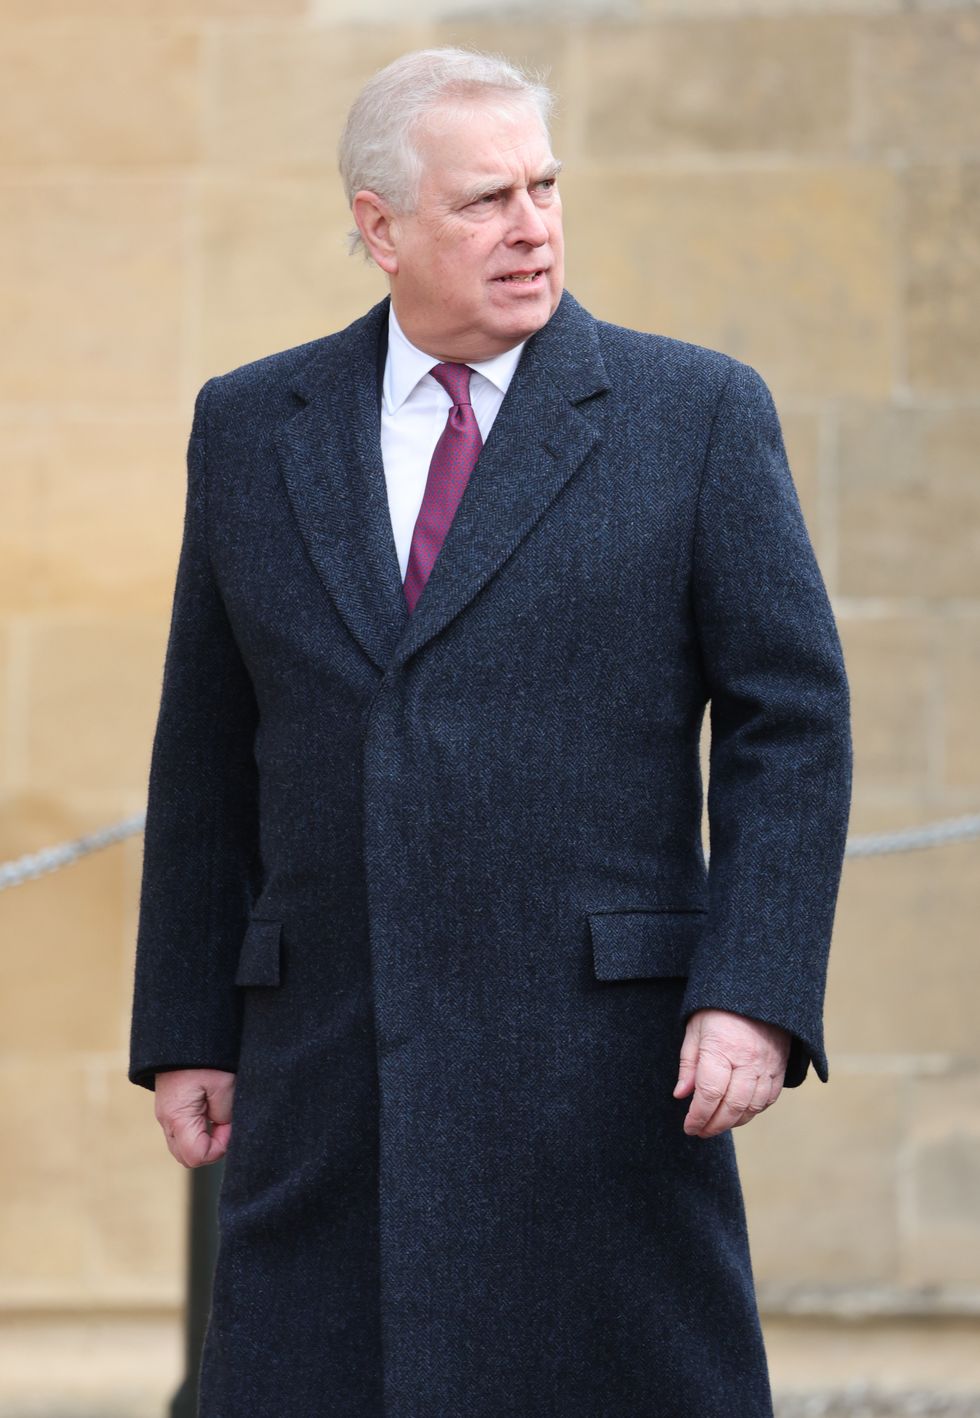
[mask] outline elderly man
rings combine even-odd
[[[807,537],[769,389],[752,367],[715,350],[599,322],[564,291],[561,199],[544,89],[503,61],[450,48],[407,55],[373,77],[352,105],[340,159],[360,246],[387,277],[390,295],[347,329],[207,380],[197,399],[189,447],[186,516],[150,777],[129,1078],[152,1089],[172,1154],[189,1168],[227,1156],[220,1201],[220,1245],[200,1385],[203,1418],[762,1418],[772,1411],[732,1135],[813,1070],[827,1080],[821,1023],[827,958],[846,831],[850,784],[849,694],[834,617]],[[709,865],[702,852],[699,732],[710,701]]]

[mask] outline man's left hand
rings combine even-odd
[[[749,1122],[773,1103],[781,1092],[792,1036],[780,1026],[719,1009],[702,1009],[693,1013],[687,1023],[680,1056],[680,1070],[673,1096],[683,1098],[693,1091],[694,1097],[683,1122],[685,1134],[708,1138]]]

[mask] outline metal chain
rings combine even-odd
[[[67,842],[0,864],[0,891],[63,867],[90,853],[136,835],[145,828],[145,812],[124,819],[108,827]],[[964,815],[890,833],[861,835],[849,838],[846,845],[845,857],[863,857],[930,848],[980,838],[980,815]]]
[[[889,833],[861,835],[849,838],[844,855],[857,857],[883,854],[941,846],[952,842],[974,840],[980,837],[980,815],[968,815],[934,822],[921,827],[909,828]]]
[[[29,854],[0,865],[0,891],[16,885],[67,865],[90,853],[135,835],[143,830],[145,823],[145,812],[124,819],[108,827],[67,842]]]

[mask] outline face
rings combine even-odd
[[[394,309],[407,338],[429,354],[458,362],[485,360],[519,343],[545,324],[559,304],[564,278],[561,202],[557,187],[558,167],[539,116],[528,102],[508,108],[471,103],[441,106],[428,118],[416,141],[424,165],[416,211],[397,215],[378,199],[366,222],[358,221],[376,260],[388,272]]]

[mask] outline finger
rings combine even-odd
[[[227,1082],[221,1083],[208,1093],[208,1114],[212,1122],[217,1125],[231,1123],[236,1076],[230,1073]]]
[[[159,1087],[156,1093],[155,1110],[155,1117],[163,1132],[168,1149],[177,1161],[181,1161],[177,1136],[177,1121],[172,1108],[164,1104]]]
[[[227,1084],[213,1090],[208,1090],[202,1102],[201,1113],[187,1117],[182,1140],[182,1149],[186,1164],[193,1167],[212,1164],[220,1159],[226,1151],[231,1134],[231,1122],[234,1081],[233,1075]]]
[[[186,1167],[193,1168],[211,1164],[219,1160],[225,1154],[230,1137],[230,1125],[223,1125],[220,1130],[208,1132],[206,1128],[192,1133],[186,1132],[180,1140],[179,1158]]]
[[[202,1164],[210,1164],[220,1159],[226,1152],[231,1138],[233,1115],[233,1105],[236,1076],[229,1073],[217,1086],[208,1090],[207,1103],[207,1118],[209,1138],[209,1145],[203,1155],[197,1153]]]
[[[192,1168],[215,1162],[225,1153],[230,1137],[234,1077],[212,1091],[203,1088],[183,1097],[162,1110],[158,1118],[164,1131],[169,1151],[185,1167]],[[216,1114],[218,1121],[212,1121]]]
[[[167,1136],[169,1149],[174,1157],[184,1166],[190,1168],[201,1164],[206,1153],[209,1142],[206,1120],[201,1116],[183,1114],[170,1116],[165,1123],[165,1131]],[[204,1142],[200,1141],[203,1134]]]
[[[182,1165],[186,1167],[191,1165],[185,1155],[181,1131],[172,1119],[160,1118],[160,1123],[164,1133],[168,1149],[172,1156]]]
[[[680,1052],[678,1078],[673,1091],[673,1096],[680,1098],[686,1097],[694,1087],[699,1050],[699,1039],[700,1031],[698,1026],[689,1022],[686,1029]]]
[[[188,1148],[191,1166],[203,1166],[217,1161],[225,1150],[221,1143],[221,1137],[217,1135],[216,1130],[208,1126],[207,1120],[203,1120],[201,1128],[194,1133]],[[224,1124],[224,1130],[227,1134],[228,1125]]]
[[[688,1133],[699,1133],[713,1115],[726,1094],[731,1077],[731,1066],[719,1056],[701,1051],[697,1064],[694,1095],[684,1121],[684,1130]]]
[[[758,1079],[751,1098],[741,1118],[731,1125],[734,1127],[744,1125],[765,1110],[769,1105],[771,1099],[773,1081],[771,1075],[763,1074]]]
[[[697,1133],[702,1137],[712,1137],[731,1128],[744,1115],[755,1090],[757,1076],[754,1071],[744,1067],[737,1067],[732,1070],[727,1088],[711,1114],[699,1128]]]
[[[780,1066],[779,1071],[771,1077],[771,1090],[768,1107],[776,1102],[783,1089],[785,1074],[785,1067]]]
[[[232,1073],[216,1087],[210,1099],[211,1133],[212,1142],[211,1161],[217,1160],[226,1153],[231,1138],[233,1118],[233,1106],[237,1076]]]
[[[227,1151],[231,1138],[231,1124],[226,1124],[212,1130],[211,1139],[211,1148],[206,1160],[208,1165],[221,1159]]]
[[[220,1159],[226,1152],[231,1139],[232,1131],[232,1121],[220,1123],[212,1122],[210,1130],[210,1149],[205,1159],[205,1163],[211,1163]]]

